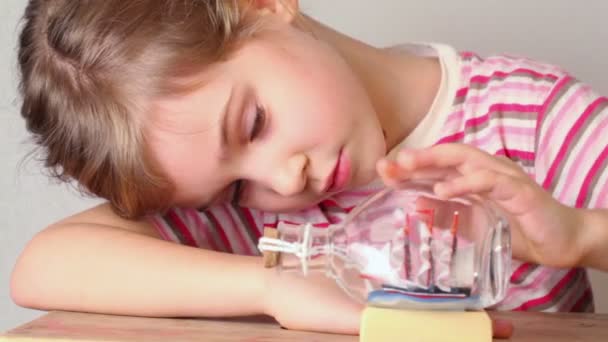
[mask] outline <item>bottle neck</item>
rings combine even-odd
[[[268,251],[280,253],[279,264],[280,270],[284,272],[297,271],[301,271],[305,276],[310,270],[324,269],[331,246],[330,235],[331,228],[321,228],[315,227],[311,224],[300,225],[280,223],[278,227],[278,238],[269,238],[265,237],[259,240],[259,249],[262,251]]]

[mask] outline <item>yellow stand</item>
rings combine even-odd
[[[485,342],[492,341],[492,322],[485,311],[472,312],[432,311],[411,311],[366,307],[362,317],[360,329],[360,342],[391,342],[395,341],[428,342],[454,342],[458,341],[471,342]]]

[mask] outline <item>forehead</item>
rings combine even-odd
[[[152,100],[151,109],[146,120],[148,125],[153,129],[159,129],[176,133],[192,133],[205,130],[219,123],[219,114],[225,105],[233,88],[237,85],[245,82],[251,75],[258,75],[257,70],[265,68],[259,64],[268,60],[272,56],[270,45],[263,41],[253,40],[243,45],[231,55],[230,59],[213,64],[204,68],[204,70],[192,76],[182,78],[176,82],[177,86],[187,88],[188,92],[176,92]]]
[[[220,121],[225,109],[226,101],[230,96],[232,84],[227,77],[211,77],[204,75],[203,81],[198,87],[190,92],[163,97],[153,101],[145,125],[146,142],[152,156],[163,171],[175,185],[176,191],[174,201],[178,204],[196,204],[207,201],[224,186],[225,181],[221,175],[220,164],[218,156],[220,149]]]
[[[282,50],[262,39],[246,43],[226,61],[217,64],[189,80],[201,84],[191,92],[155,99],[148,117],[145,121],[146,141],[153,157],[176,188],[176,204],[194,202],[198,205],[207,203],[232,182],[231,178],[236,171],[220,160],[221,118],[224,114],[226,103],[234,91],[236,95],[235,103],[243,94],[243,89],[256,88],[256,92],[262,92],[270,98],[277,98],[276,92],[284,92],[286,74],[284,66],[293,62]],[[277,68],[283,70],[281,79],[284,81],[279,88],[276,83]],[[287,101],[283,96],[279,102]]]

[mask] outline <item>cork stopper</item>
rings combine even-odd
[[[272,268],[276,267],[279,263],[280,253],[273,251],[263,251],[263,255],[264,265],[265,268]],[[264,227],[264,237],[273,238],[278,239],[279,233],[276,228],[268,227]]]

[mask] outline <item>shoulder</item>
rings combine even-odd
[[[517,104],[538,105],[544,104],[558,86],[562,83],[572,78],[568,72],[557,65],[525,57],[504,54],[500,55],[481,56],[473,52],[464,51],[459,53],[461,80],[461,84],[457,94],[457,101],[478,103],[482,99],[487,104],[494,102],[505,102]]]

